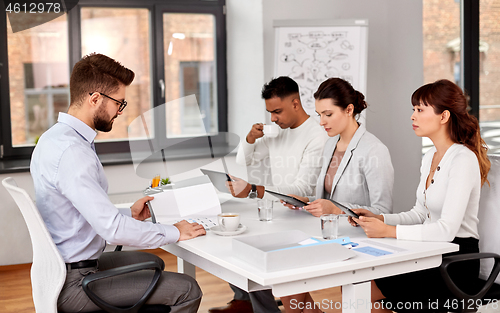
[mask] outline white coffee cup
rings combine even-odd
[[[240,218],[239,214],[235,213],[222,213],[218,214],[218,222],[221,230],[225,232],[232,232],[237,230],[239,226],[240,222]]]
[[[279,133],[279,126],[275,124],[267,124],[263,126],[263,131],[264,135],[268,137],[273,138],[277,137]]]

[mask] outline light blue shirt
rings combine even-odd
[[[178,229],[171,225],[162,225],[139,221],[121,213],[111,202],[107,194],[108,184],[102,165],[95,152],[93,144],[96,132],[82,121],[66,113],[59,113],[58,122],[41,136],[33,152],[30,169],[36,193],[36,204],[59,251],[66,263],[98,258],[103,252],[106,242],[141,248],[155,248],[178,241],[180,234]]]

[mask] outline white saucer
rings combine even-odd
[[[221,236],[231,236],[238,235],[246,231],[247,227],[244,225],[240,224],[238,228],[234,231],[223,231],[221,230],[219,225],[211,227],[210,230],[214,233]]]

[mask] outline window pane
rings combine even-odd
[[[424,74],[424,84],[431,83],[440,79],[447,79],[455,82],[459,85],[460,73],[460,1],[456,0],[423,0],[423,52]],[[432,147],[432,142],[427,138],[423,138],[423,154]]]
[[[163,17],[164,39],[165,78],[166,88],[165,100],[169,105],[166,113],[168,138],[203,135],[207,133],[217,133],[218,129],[217,109],[215,47],[215,16],[208,14],[193,14],[165,13]],[[195,101],[191,97],[184,101],[176,101],[180,98],[190,96],[195,94]]]
[[[424,73],[424,84],[430,83],[440,79],[447,79],[459,83],[460,43],[460,6],[459,1],[453,0],[423,0],[423,23]]]
[[[500,0],[481,0],[480,3],[480,97],[480,109],[479,113],[482,135],[486,142],[490,148],[490,153],[500,153],[500,31],[499,27],[500,9]]]
[[[104,54],[118,61],[135,72],[135,79],[126,91],[126,98],[128,105],[120,116],[115,120],[112,131],[107,133],[100,132],[95,141],[139,139],[143,139],[144,131],[139,129],[132,129],[128,130],[128,126],[136,117],[152,108],[151,85],[150,31],[149,14],[149,9],[107,8],[81,8],[82,38],[82,54],[86,55],[95,52]],[[150,135],[154,137],[154,129],[149,129]],[[147,121],[148,125],[152,125],[152,121]]]
[[[9,84],[12,131],[12,143],[13,147],[34,145],[39,136],[57,121],[58,112],[67,110],[69,103],[69,74],[67,21],[65,14],[54,20],[20,32],[13,33],[10,24],[7,23],[9,74]]]

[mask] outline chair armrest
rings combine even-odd
[[[500,255],[493,253],[470,253],[468,254],[463,254],[444,257],[442,263],[440,267],[440,271],[443,278],[450,291],[459,299],[474,299],[474,300],[482,298],[491,287],[493,284],[500,271]],[[449,265],[458,262],[476,260],[481,259],[485,259],[488,258],[494,258],[495,262],[491,272],[487,280],[480,291],[474,295],[470,295],[464,292],[456,286],[457,285],[453,282],[448,273],[448,269]]]
[[[85,277],[82,282],[82,288],[89,298],[99,307],[107,312],[114,313],[128,312],[129,313],[137,313],[142,305],[147,301],[154,289],[161,275],[162,270],[159,264],[153,261],[146,262],[119,267],[91,274]],[[155,271],[151,283],[143,295],[136,304],[128,308],[121,308],[113,306],[107,303],[100,298],[89,288],[89,284],[98,280],[138,271],[152,269]]]

